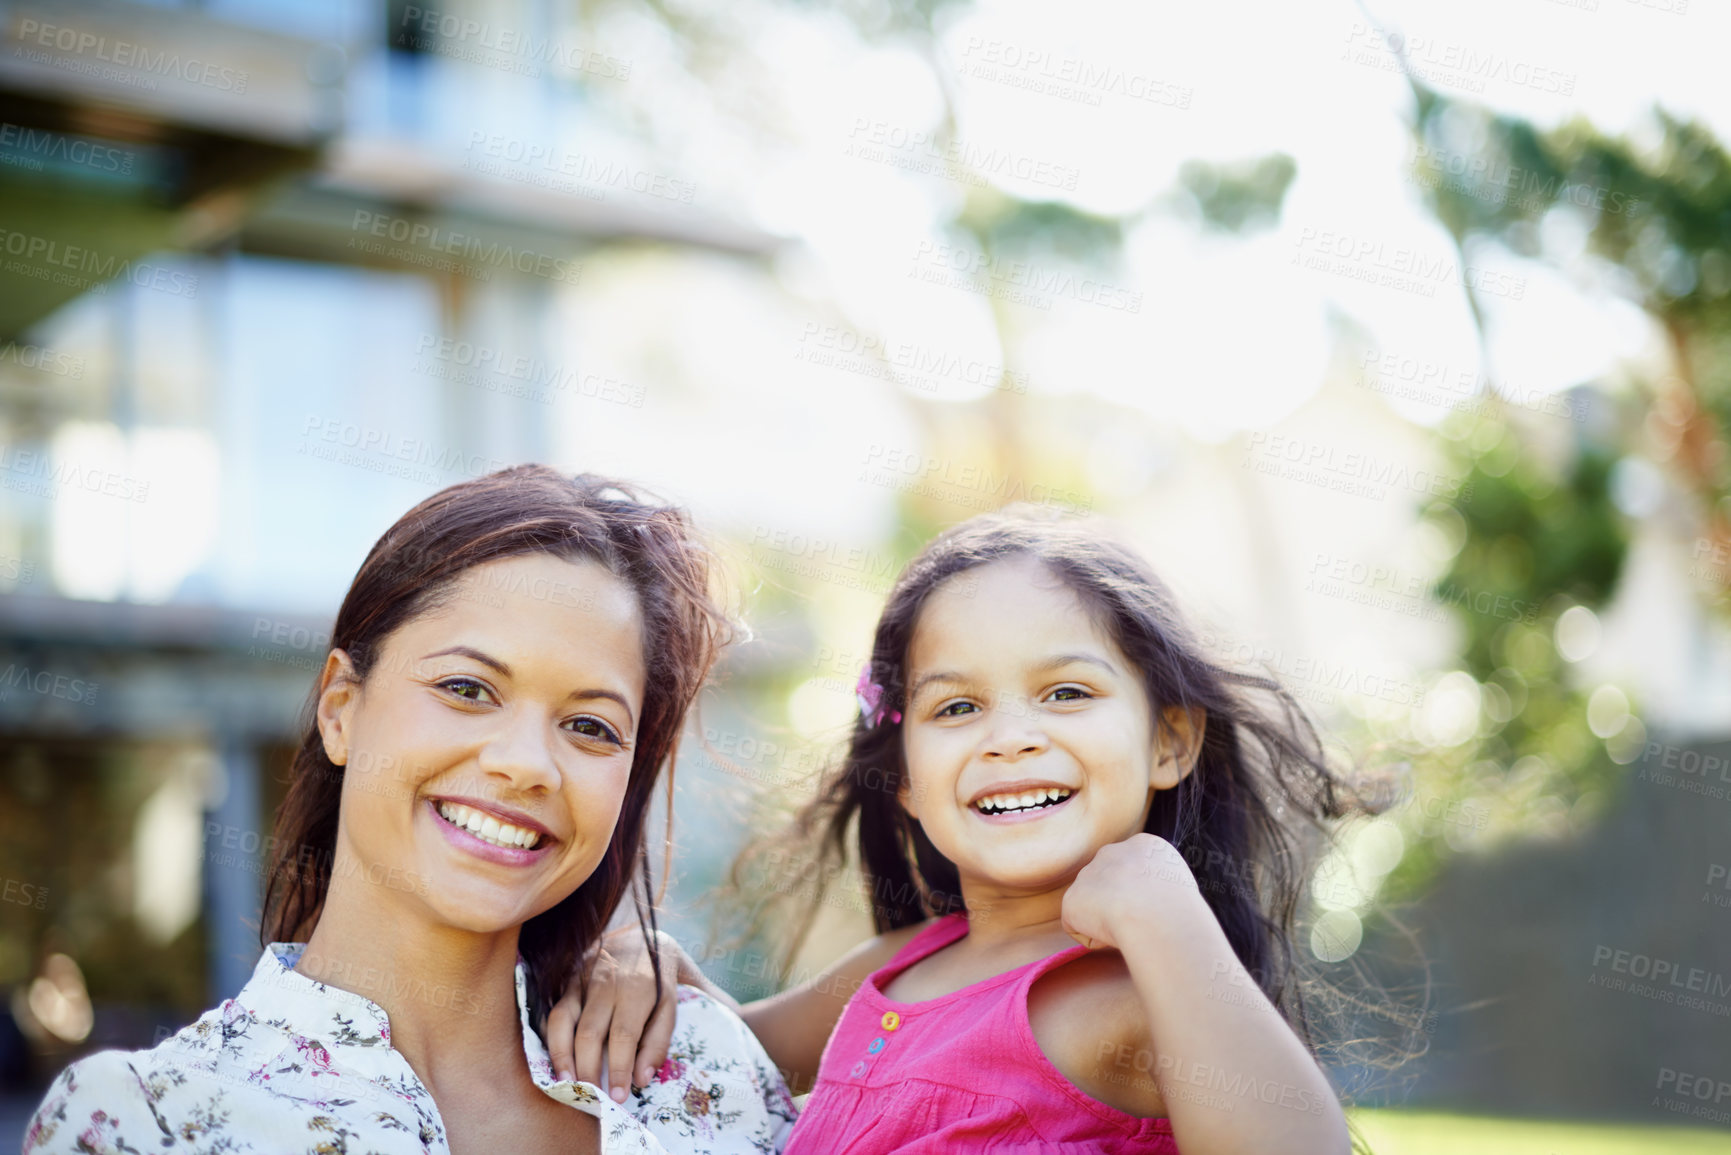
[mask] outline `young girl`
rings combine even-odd
[[[1179,615],[1170,592],[1134,553],[1073,523],[999,513],[975,518],[938,537],[900,576],[877,627],[848,755],[799,824],[820,846],[808,874],[823,879],[852,846],[872,896],[878,937],[812,980],[741,1011],[796,1091],[815,1065],[816,1081],[786,1153],[990,1151],[1347,1152],[1350,1144],[1343,1111],[1297,1030],[1308,1032],[1290,941],[1301,845],[1286,820],[1339,818],[1353,799],[1325,765],[1313,730],[1276,682],[1217,665]],[[551,1026],[555,1062],[598,1063],[599,1044],[574,1054]],[[608,1012],[569,1005],[568,1017]],[[702,981],[687,964],[680,980]]]

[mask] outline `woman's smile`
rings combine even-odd
[[[539,862],[555,849],[557,842],[545,828],[524,816],[503,816],[473,800],[429,798],[427,807],[440,831],[450,844],[485,861],[507,866],[527,866]]]

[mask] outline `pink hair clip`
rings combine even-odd
[[[884,692],[883,686],[870,680],[870,662],[868,661],[862,668],[855,688],[861,714],[868,728],[874,728],[884,719],[885,711],[881,705]],[[889,720],[893,723],[899,723],[902,718],[900,711],[893,710],[888,713]]]

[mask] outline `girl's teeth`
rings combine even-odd
[[[501,822],[492,816],[455,803],[441,802],[438,807],[439,814],[452,824],[491,844],[507,848],[530,848],[538,842],[539,836],[536,832]]]
[[[1071,791],[1060,788],[1040,788],[1035,790],[1013,795],[992,796],[982,800],[978,805],[980,809],[990,812],[1006,812],[1026,809],[1061,802],[1070,796]]]

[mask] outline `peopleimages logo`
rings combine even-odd
[[[365,252],[383,252],[414,263],[427,264],[486,280],[492,269],[505,269],[571,284],[579,283],[583,267],[582,263],[494,241],[426,222],[356,209],[350,230],[366,236],[351,237],[349,245]],[[366,237],[384,238],[409,247],[393,253]],[[449,255],[471,263],[468,267],[456,262],[439,260]]]
[[[53,238],[0,228],[0,254],[19,259],[6,261],[4,271],[98,292],[106,292],[106,282],[124,280],[137,286],[187,298],[196,296],[198,276],[148,262],[108,256],[87,247],[65,244]]]
[[[541,65],[555,65],[567,71],[605,79],[628,80],[633,67],[632,62],[550,36],[481,21],[433,8],[405,6],[394,42],[400,47],[407,47],[538,77]]]
[[[0,701],[10,700],[13,691],[17,690],[60,699],[76,704],[94,704],[98,688],[97,683],[45,670],[32,671],[29,666],[13,663],[0,673]]]
[[[248,72],[200,60],[171,49],[155,49],[138,42],[104,36],[67,26],[45,23],[29,18],[20,21],[16,38],[24,46],[14,50],[13,54],[62,67],[78,63],[98,62],[139,73],[168,77],[238,95],[246,92],[249,78]],[[50,49],[63,55],[63,59],[55,59],[35,49]],[[64,57],[84,58],[79,62],[67,61]],[[86,68],[69,67],[74,71],[90,71]]]
[[[0,146],[14,150],[16,155],[12,157],[0,157],[0,162],[39,170],[43,160],[129,176],[133,171],[135,156],[131,151],[94,141],[45,130],[40,130],[9,123],[0,124]]]

